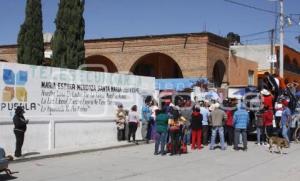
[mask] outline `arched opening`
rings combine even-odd
[[[151,53],[146,55],[145,55],[138,59],[135,64],[131,67],[130,71],[134,74],[136,75],[149,76],[162,79],[163,78],[181,78],[183,77],[182,72],[176,61],[169,56],[161,53]]]
[[[221,87],[223,80],[226,70],[226,67],[224,63],[222,62],[224,61],[218,60],[215,64],[213,70],[213,81],[215,85],[215,87]]]
[[[117,68],[113,62],[111,60],[104,56],[100,55],[92,55],[94,56],[90,56],[85,59],[85,64],[87,64],[87,66],[86,70],[89,71],[106,72],[113,73],[118,72]]]

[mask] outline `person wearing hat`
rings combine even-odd
[[[215,146],[215,144],[217,132],[219,133],[220,141],[221,145],[221,149],[223,150],[227,149],[225,148],[224,137],[224,127],[223,127],[226,120],[227,120],[227,116],[225,112],[224,111],[220,109],[220,105],[219,103],[215,103],[214,105],[214,109],[211,113],[211,118],[210,122],[212,126],[212,130],[210,146],[210,150],[214,150]]]
[[[290,103],[286,100],[284,100],[282,101],[283,109],[282,115],[281,117],[281,121],[282,135],[289,143],[290,141],[289,137],[290,129],[291,122],[292,120],[291,111],[288,106],[289,104]]]
[[[263,105],[262,105],[263,107],[261,108],[267,107],[271,110],[273,110],[273,97],[269,91],[265,89],[264,89],[260,92],[262,95],[262,101]]]
[[[269,72],[265,72],[264,74],[264,78],[263,80],[265,84],[264,88],[270,91],[271,91],[275,98],[276,101],[278,96],[279,91],[279,87],[274,78]]]
[[[25,112],[23,108],[24,107],[18,106],[15,111],[15,114],[13,118],[14,128],[14,133],[16,138],[16,142],[15,157],[21,157],[22,155],[22,148],[24,140],[24,136],[27,128],[28,120],[25,119],[24,114]]]

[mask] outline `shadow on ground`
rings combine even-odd
[[[1,181],[5,181],[17,179],[17,177],[15,177],[11,175],[11,176],[4,173],[5,174],[0,174],[0,179]],[[12,173],[16,173],[18,172],[14,172]]]

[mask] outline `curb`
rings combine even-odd
[[[10,162],[10,164],[12,164],[24,162],[37,160],[49,158],[61,157],[66,156],[78,154],[89,153],[93,152],[110,150],[114,149],[130,147],[135,146],[146,144],[147,144],[146,142],[142,141],[138,141],[139,144],[138,145],[131,143],[130,143],[123,145],[112,146],[100,148],[87,149],[83,150],[79,150],[66,152],[56,153],[45,155],[35,156],[26,158],[26,157],[16,159]],[[151,143],[153,142],[148,142]]]

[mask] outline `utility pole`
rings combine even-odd
[[[275,30],[273,28],[271,31],[271,74],[272,74],[275,72],[273,71],[274,69],[273,55],[274,53],[274,34]]]
[[[280,69],[279,73],[280,77],[284,78],[284,57],[283,53],[285,52],[283,50],[284,46],[283,48],[284,32],[284,19],[283,0],[280,0],[280,56],[279,69]]]

